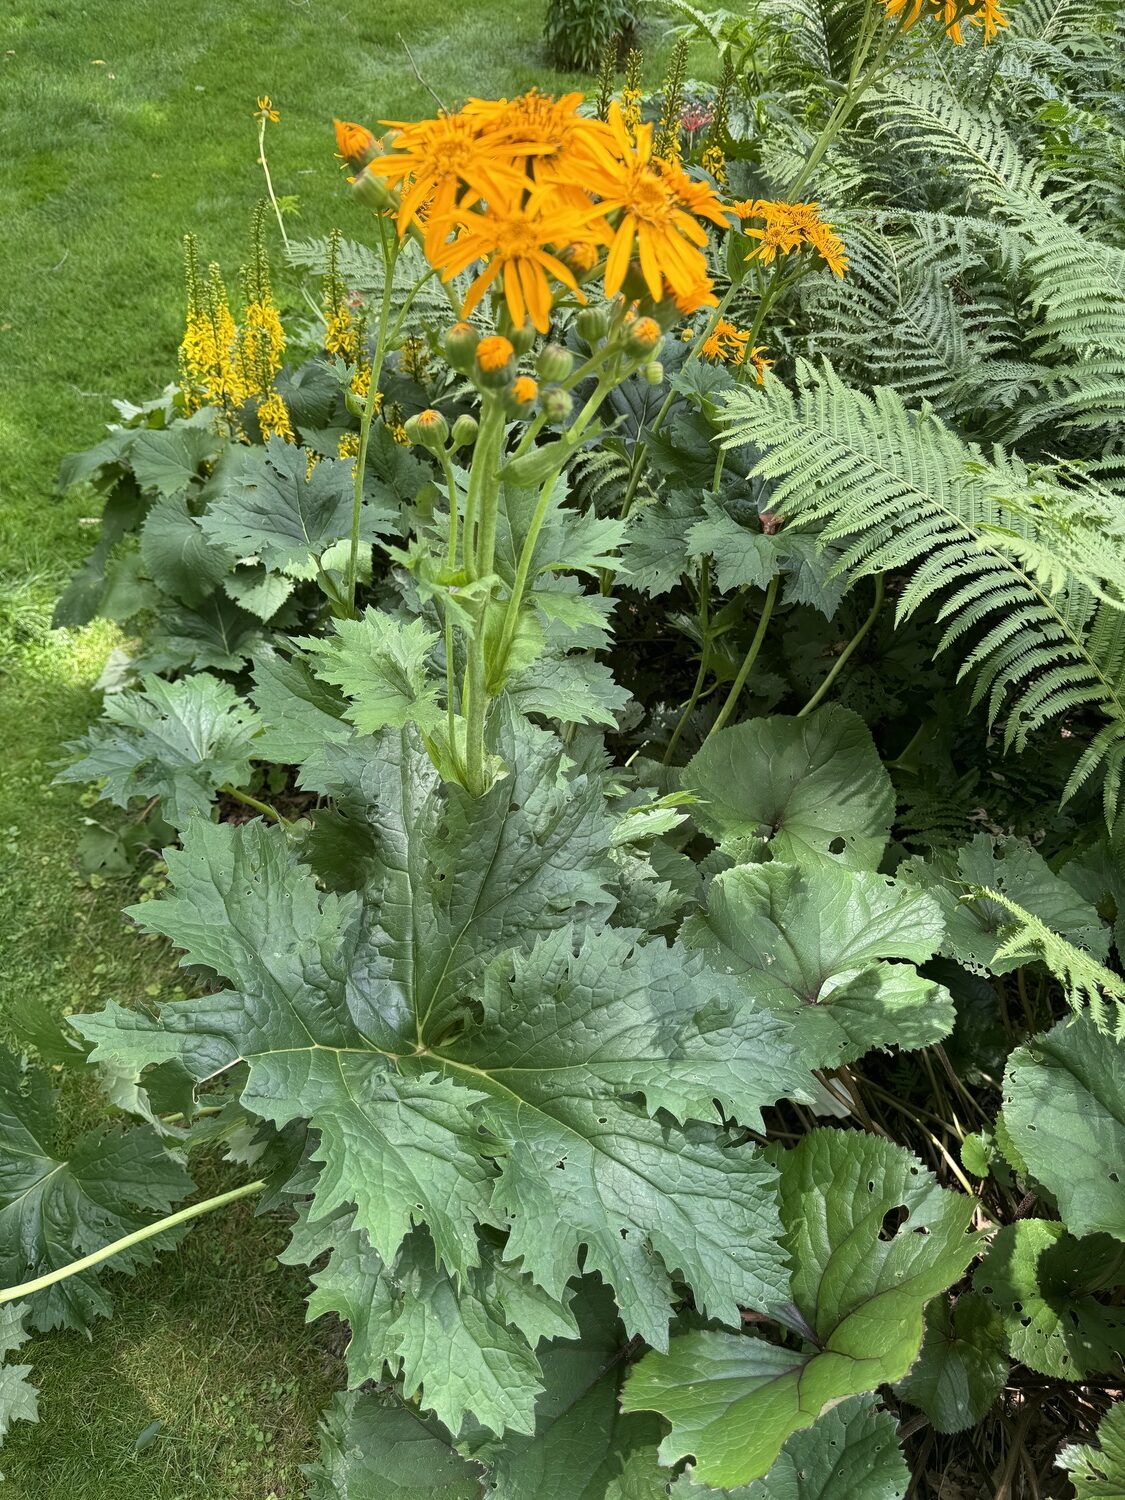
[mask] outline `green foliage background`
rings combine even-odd
[[[177,993],[172,970],[121,916],[122,892],[113,882],[95,890],[76,875],[74,855],[84,813],[79,788],[50,786],[62,742],[80,734],[99,709],[92,687],[115,638],[103,621],[81,632],[46,632],[53,598],[90,546],[89,501],[78,492],[54,498],[59,457],[97,441],[115,396],[144,397],[168,380],[181,330],[181,233],[194,228],[206,254],[234,267],[244,253],[247,209],[261,193],[253,114],[256,95],[269,92],[283,117],[270,136],[271,166],[279,193],[298,197],[297,237],[356,231],[334,170],[331,116],[367,119],[425,114],[434,100],[413,73],[401,37],[425,79],[443,99],[577,85],[542,61],[543,5],[480,0],[425,10],[409,1],[288,4],[270,0],[95,0],[84,7],[20,2],[6,8],[0,43],[0,266],[0,859],[0,1025],[23,996],[63,1011]],[[285,1241],[282,1229],[238,1211],[193,1232],[175,1262],[138,1277],[91,1345],[79,1334],[35,1340],[20,1356],[36,1363],[53,1392],[39,1425],[17,1424],[4,1453],[5,1493],[15,1500],[98,1500],[130,1492],[149,1500],[263,1500],[300,1493],[297,1467],[315,1447],[315,1418],[339,1380],[331,1341],[302,1330],[304,1277],[268,1259]],[[646,77],[659,78],[666,50],[647,36]],[[73,1087],[66,1102],[78,1120],[90,1105]],[[221,1191],[227,1179],[217,1167],[203,1193]],[[137,1452],[137,1439],[156,1420],[164,1424]],[[712,66],[700,46],[696,74]]]

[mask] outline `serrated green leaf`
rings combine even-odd
[[[1125,1495],[1125,1402],[1119,1400],[1110,1407],[1099,1424],[1097,1431],[1097,1444],[1067,1445],[1059,1454],[1058,1465],[1066,1470],[1075,1491],[1075,1500],[1121,1500]]]
[[[778,1308],[791,1329],[803,1328],[812,1346],[805,1352],[768,1343],[756,1336],[700,1331],[673,1340],[668,1354],[651,1353],[636,1367],[623,1393],[625,1410],[656,1409],[673,1424],[660,1450],[666,1465],[693,1455],[697,1481],[728,1489],[766,1475],[789,1435],[813,1424],[829,1404],[902,1377],[919,1354],[924,1304],[956,1280],[974,1252],[974,1237],[968,1233],[974,1200],[944,1191],[910,1153],[885,1140],[856,1132],[818,1129],[790,1151],[776,1154],[781,1173],[779,1191],[785,1242],[793,1267],[791,1313]]]
[[[342,690],[349,701],[344,714],[364,734],[390,726],[399,728],[413,722],[424,732],[431,732],[443,722],[444,712],[438,701],[441,682],[429,669],[428,658],[441,637],[418,619],[403,622],[382,611],[368,608],[360,619],[335,621],[335,633],[323,639],[310,637],[296,643],[316,661],[316,675]]]
[[[147,515],[140,536],[140,554],[148,575],[159,588],[179,602],[193,608],[200,606],[221,582],[225,580],[234,563],[234,555],[206,535],[199,520],[189,511],[186,498],[181,495],[171,495],[157,501]]]
[[[1082,1236],[1105,1231],[1125,1241],[1125,1081],[1122,1077],[1120,1042],[1097,1029],[1093,1017],[1082,1015],[1061,1023],[1010,1054],[1004,1081],[1004,1121],[1027,1169],[1056,1197],[1063,1220],[1074,1235]]]
[[[120,1132],[99,1129],[86,1132],[67,1150],[59,1144],[55,1099],[45,1073],[22,1071],[12,1055],[0,1051],[0,1283],[8,1288],[60,1268],[167,1213],[193,1186],[180,1157],[165,1150],[159,1136],[146,1126]],[[112,1302],[95,1269],[74,1275],[32,1296],[27,1320],[35,1329],[84,1328],[95,1318],[109,1314]],[[152,1261],[165,1238],[145,1241],[114,1257],[112,1269],[129,1273]]]
[[[719,1500],[720,1492],[725,1500],[902,1500],[911,1479],[898,1442],[896,1421],[889,1412],[878,1410],[873,1397],[865,1395],[850,1398],[825,1412],[811,1428],[795,1433],[787,1441],[766,1477],[734,1490],[719,1492],[693,1484],[690,1473],[679,1479],[670,1492],[678,1500]]]
[[[269,573],[259,565],[238,565],[222,581],[222,586],[227,595],[243,608],[265,622],[273,618],[293,593],[296,585],[292,579],[281,574]]]
[[[628,584],[653,598],[672,590],[691,566],[687,550],[686,537],[692,525],[702,517],[702,508],[696,496],[674,489],[667,495],[635,512],[630,522],[628,533]]]
[[[553,653],[540,658],[513,676],[507,686],[509,698],[523,714],[537,714],[568,724],[596,723],[611,727],[616,724],[616,715],[629,702],[629,693],[615,683],[608,667],[587,654],[557,655]]]
[[[466,1446],[489,1466],[490,1500],[611,1500],[614,1483],[633,1456],[654,1442],[658,1432],[653,1418],[622,1415],[617,1404],[629,1346],[609,1293],[589,1277],[581,1282],[574,1303],[581,1337],[579,1341],[556,1340],[539,1348],[544,1389],[536,1401],[536,1431],[529,1438],[515,1437],[502,1445],[477,1445],[470,1434]],[[624,1491],[619,1500],[639,1500],[634,1491]]]
[[[920,1358],[908,1375],[895,1386],[896,1394],[924,1410],[938,1432],[954,1433],[979,1423],[1005,1386],[1009,1370],[1003,1322],[997,1309],[976,1292],[963,1293],[952,1306],[947,1298],[934,1298],[925,1311],[925,1334]]]
[[[142,690],[106,696],[102,717],[81,740],[71,742],[65,747],[80,758],[57,774],[59,782],[105,781],[99,796],[122,808],[139,798],[160,797],[162,816],[176,828],[184,828],[193,817],[209,815],[216,790],[229,781],[240,787],[248,782],[257,729],[256,715],[227,682],[202,673],[171,683],[153,675],[145,677]]]
[[[159,592],[142,573],[142,559],[136,550],[127,550],[110,559],[105,568],[105,586],[97,607],[99,615],[120,624],[126,624],[143,611],[158,608],[161,602]]]
[[[512,720],[499,746],[514,771],[480,799],[439,783],[427,757],[409,736],[384,736],[376,751],[328,746],[378,840],[367,897],[325,895],[276,827],[197,824],[167,861],[175,895],[134,908],[134,916],[186,949],[184,962],[211,967],[238,989],[163,1007],[160,1027],[117,1009],[78,1022],[103,1055],[135,1068],[177,1057],[199,1078],[240,1059],[249,1064],[246,1104],[278,1125],[304,1118],[320,1131],[317,1217],[348,1201],[382,1259],[391,1262],[411,1222],[427,1224],[444,1265],[462,1272],[474,1264],[478,1223],[508,1227],[507,1254],[557,1301],[584,1258],[614,1286],[628,1328],[664,1343],[676,1275],[711,1316],[736,1324],[740,1306],[762,1306],[785,1296],[788,1281],[776,1247],[774,1171],[754,1150],[727,1150],[713,1098],[747,1116],[801,1077],[774,1018],[755,1015],[733,982],[708,973],[682,950],[589,924],[579,939],[568,930],[528,951],[535,939],[605,908],[602,877],[612,832],[597,782],[564,772],[556,741]],[[660,1106],[713,1120],[676,1128]]]
[[[942,987],[920,976],[913,965],[929,959],[940,945],[944,926],[937,903],[888,877],[824,862],[807,868],[775,863],[738,867],[719,874],[709,888],[707,913],[688,919],[683,936],[688,945],[704,952],[716,967],[739,975],[761,1005],[792,1020],[795,1040],[810,1067],[830,1067],[853,1060],[873,1048],[895,1045],[905,1050],[933,1044],[951,1031],[954,1019],[953,1001]]]
[[[162,496],[171,496],[184,490],[199,477],[204,465],[219,454],[222,443],[210,424],[180,422],[166,429],[143,429],[136,431],[128,448],[128,461],[138,484],[144,490],[153,490]]]
[[[201,670],[238,671],[266,641],[266,635],[261,622],[230,599],[220,590],[209,596],[198,609],[183,608],[162,617],[156,630],[146,638],[144,649],[134,665],[137,672],[170,673],[186,669]]]
[[[1029,1218],[1004,1227],[996,1235],[974,1277],[973,1287],[1001,1313],[1012,1358],[1051,1378],[1077,1380],[1092,1372],[1118,1369],[1125,1347],[1125,1317],[1119,1309],[1104,1306],[1094,1295],[1121,1282],[1125,1264],[1125,1252],[1109,1236],[1099,1235],[1077,1240],[1060,1223]]]
[[[699,825],[736,859],[744,849],[756,850],[764,839],[772,858],[800,864],[816,856],[835,859],[852,869],[875,869],[886,845],[894,810],[893,788],[862,719],[849,711],[831,704],[802,719],[777,716],[748,721],[723,730],[707,741],[683,772],[682,785],[701,799],[693,814]]]
[[[308,1301],[310,1319],[331,1311],[343,1319],[352,1331],[346,1354],[351,1387],[389,1376],[399,1382],[404,1399],[417,1402],[454,1432],[533,1432],[535,1397],[543,1386],[534,1347],[543,1337],[573,1340],[579,1332],[566,1295],[556,1303],[517,1268],[501,1263],[494,1241],[482,1238],[476,1264],[456,1280],[435,1263],[434,1247],[426,1231],[413,1231],[390,1264],[381,1258],[347,1212],[313,1219],[314,1204],[302,1206],[291,1244],[281,1258],[288,1264],[323,1262],[311,1277],[315,1288]]]
[[[445,1437],[432,1430],[419,1413],[400,1404],[384,1404],[375,1394],[353,1394],[335,1396],[322,1424],[319,1461],[304,1472],[309,1483],[308,1500],[481,1500],[479,1467],[458,1456]]]
[[[4,1441],[13,1421],[38,1422],[38,1391],[27,1378],[33,1368],[27,1364],[10,1364],[7,1357],[22,1346],[30,1336],[24,1325],[30,1309],[28,1303],[6,1303],[0,1307],[0,1445]]]
[[[255,751],[262,759],[299,764],[313,757],[326,742],[350,740],[354,731],[344,717],[345,702],[340,693],[316,675],[302,656],[284,657],[271,647],[256,654],[254,662],[254,684],[249,693],[258,711],[262,727]]]
[[[207,538],[239,558],[255,557],[271,572],[291,572],[296,576],[313,577],[315,562],[330,546],[351,534],[354,493],[353,461],[322,458],[309,473],[305,451],[279,438],[271,438],[263,449],[253,449],[253,460],[224,494],[213,502],[201,522]],[[365,503],[361,506],[360,539],[368,543],[387,533],[393,518],[388,510]]]
[[[1095,908],[1048,866],[1043,858],[1027,841],[1012,837],[994,838],[982,832],[953,856],[908,861],[899,872],[931,893],[941,904],[947,920],[946,953],[976,972],[1007,973],[1036,958],[1034,954],[997,955],[1013,917],[1002,905],[984,898],[969,902],[963,899],[971,887],[993,888],[1022,906],[1071,943],[1104,960],[1109,950],[1109,935]]]

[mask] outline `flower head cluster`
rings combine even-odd
[[[924,15],[933,20],[944,29],[955,44],[964,43],[963,24],[967,22],[983,30],[983,43],[987,44],[998,36],[1000,30],[1010,24],[996,0],[943,0],[882,0],[889,18],[898,22],[902,31],[910,30]]]
[[[750,331],[741,329],[727,318],[719,318],[707,335],[700,348],[700,357],[711,362],[726,363],[736,366],[748,365],[754,370],[757,383],[762,384],[767,370],[773,366],[773,361],[765,358],[766,346],[756,346],[748,348]],[[688,329],[683,336],[688,339],[693,337],[692,330]]]
[[[275,387],[275,378],[281,368],[286,340],[278,308],[273,298],[264,241],[265,210],[261,206],[254,220],[253,257],[241,276],[245,309],[240,325],[234,317],[219,266],[212,263],[205,278],[201,275],[194,236],[185,238],[187,307],[185,329],[179,351],[181,397],[189,413],[208,405],[222,409],[235,427],[239,427],[239,409],[256,400],[259,425],[264,436],[279,435],[292,441],[293,433],[285,401]]]
[[[723,229],[729,224],[714,189],[654,155],[652,124],[631,127],[618,104],[611,105],[606,122],[580,113],[580,93],[553,99],[534,90],[512,101],[470,100],[461,112],[397,126],[385,152],[372,157],[364,173],[396,193],[399,232],[419,232],[428,259],[447,281],[470,269],[474,276],[462,310],[467,315],[490,290],[502,295],[514,327],[530,322],[545,333],[559,287],[584,302],[582,285],[604,261],[604,290],[611,299],[629,282],[626,295],[673,301],[686,312],[713,301],[704,253],[707,218]]]
[[[847,259],[843,242],[819,216],[817,203],[791,203],[762,200],[745,200],[732,205],[733,211],[742,222],[746,236],[758,242],[747,259],[755,259],[767,265],[779,257],[800,250],[805,244],[813,249],[836,276],[842,277],[847,269]]]

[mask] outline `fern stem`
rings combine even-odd
[[[81,1273],[153,1237],[219,1208],[262,1191],[266,1186],[266,1180],[257,1180],[183,1209],[119,1239],[65,1266],[14,1287],[0,1290],[0,1305],[32,1295],[52,1285]]]
[[[885,597],[885,583],[883,574],[878,574],[876,578],[874,602],[866,618],[848,643],[819,687],[797,715],[798,718],[806,716],[819,704],[850,658],[872,627],[882,607]]]
[[[708,733],[707,739],[723,728],[732,714],[763,644],[778,592],[781,575],[775,575],[770,581],[757,630],[728,695],[714,723]]]

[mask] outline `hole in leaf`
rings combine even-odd
[[[1119,1183],[1120,1179],[1119,1174],[1115,1171],[1111,1171],[1109,1174],[1109,1180],[1115,1184]]]
[[[908,1210],[905,1205],[899,1205],[890,1209],[884,1214],[879,1233],[879,1239],[884,1242],[892,1240],[897,1232],[908,1216]]]
[[[845,839],[837,835],[829,844],[828,848],[830,853],[838,855],[844,852],[846,845]]]

